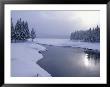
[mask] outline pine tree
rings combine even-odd
[[[16,39],[18,41],[24,41],[30,38],[32,38],[32,42],[35,37],[36,39],[36,34],[33,28],[31,32],[32,33],[30,33],[28,25],[28,24],[27,20],[26,22],[21,20],[21,19],[22,18],[18,19],[14,27],[13,25],[12,18],[11,21],[11,40],[15,40],[16,43]]]
[[[82,40],[86,42],[100,42],[100,29],[98,25],[96,26],[98,27],[91,29],[91,28],[85,31],[80,31],[82,30],[78,31],[72,32],[70,36],[70,40]]]
[[[71,41],[73,38],[73,33],[71,33],[70,38]]]
[[[28,24],[29,23],[25,22],[24,26],[24,30],[26,31],[24,31],[25,35],[25,39],[29,39],[30,38],[30,34]]]
[[[23,41],[30,38],[30,34],[29,30],[28,23],[21,20],[21,17],[18,21],[17,19],[17,22],[15,26],[15,33],[16,35],[15,40],[23,40]]]
[[[32,27],[31,34],[32,41],[34,41],[32,40],[36,38],[36,34],[34,29]]]
[[[18,40],[22,40],[21,39],[20,33],[22,32],[21,29],[21,17],[18,21],[17,19],[17,22],[15,26],[15,30],[16,38],[14,39]]]
[[[11,40],[12,42],[15,38],[15,33],[14,26],[12,21],[12,17],[11,19]]]
[[[25,30],[24,26],[25,22],[23,21],[22,20],[21,27],[21,31],[20,35],[22,40],[23,40],[27,39],[25,37]]]

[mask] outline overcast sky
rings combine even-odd
[[[68,37],[72,31],[79,30],[86,30],[90,28],[91,27],[95,27],[101,23],[98,22],[100,22],[99,18],[100,14],[100,11],[40,11],[32,10],[34,11],[26,10],[28,11],[20,10],[14,10],[12,11],[11,12],[11,16],[13,20],[14,24],[16,23],[17,19],[21,18],[23,20],[28,22],[29,23],[29,27],[30,29],[34,28],[36,31],[38,37],[51,37],[58,36],[58,38],[60,34],[62,36],[66,36]]]

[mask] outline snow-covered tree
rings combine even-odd
[[[36,34],[34,29],[32,27],[31,34],[32,41],[34,41],[32,40],[36,38]]]
[[[30,38],[30,34],[29,30],[28,23],[21,20],[21,17],[18,21],[17,19],[17,22],[15,26],[15,36],[16,34],[15,40],[25,40],[29,38]]]
[[[78,31],[72,32],[70,36],[70,40],[82,40],[88,42],[100,42],[100,29],[98,25],[97,26],[97,27],[92,29],[91,27],[89,30],[83,31]]]
[[[15,26],[15,33],[16,35],[15,40],[21,40],[21,36],[20,35],[22,31],[21,28],[21,17],[18,21],[17,19],[17,22]]]
[[[24,27],[25,39],[29,39],[30,38],[30,34],[28,24],[28,22],[25,22],[24,25]]]
[[[14,26],[12,21],[12,17],[11,19],[11,41],[13,41],[15,37],[15,33]]]

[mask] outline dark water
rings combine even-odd
[[[45,46],[48,50],[49,51],[42,52],[42,53],[44,57],[44,58],[38,61],[38,64],[49,73],[54,77],[96,77],[100,76],[100,60],[99,56],[96,55],[98,54],[88,54],[83,51],[83,49],[79,48],[64,47],[60,47],[54,46],[42,45]]]

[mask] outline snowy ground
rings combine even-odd
[[[30,77],[45,76],[43,77],[47,76],[51,76],[48,72],[43,69],[37,64],[35,63],[42,58],[43,58],[42,54],[41,54],[37,52],[41,50],[44,51],[46,50],[46,48],[37,44],[30,42],[26,42],[24,43],[11,43],[11,76],[24,77]]]
[[[76,47],[87,48],[97,50],[101,51],[100,50],[100,43],[90,43],[78,41],[72,41],[68,39],[35,39],[33,43],[30,41],[22,43],[11,43],[11,76],[24,77],[35,77],[40,76],[42,77],[51,76],[48,72],[43,69],[37,64],[35,63],[39,60],[43,58],[42,54],[39,53],[39,51],[44,51],[48,50],[44,47],[40,45],[36,44],[37,43],[50,45],[61,46],[67,46]]]
[[[78,47],[91,49],[95,50],[99,50],[100,52],[100,43],[92,43],[86,42],[76,41],[72,41],[68,39],[50,39],[42,38],[38,38],[40,39],[36,39],[35,42],[38,43],[50,45],[61,46],[65,46]]]

